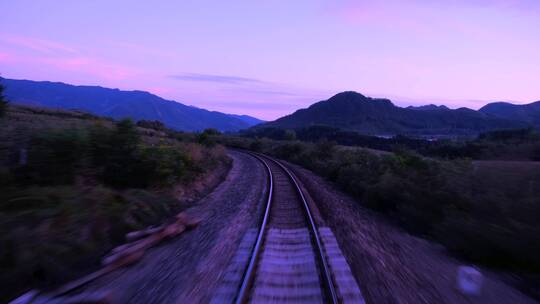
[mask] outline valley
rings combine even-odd
[[[264,212],[264,200],[269,184],[264,182],[264,165],[254,157],[240,151],[253,151],[288,161],[285,165],[296,173],[320,231],[327,231],[322,238],[338,250],[339,265],[346,265],[351,277],[338,280],[335,273],[331,277],[339,302],[346,298],[373,303],[401,301],[416,304],[420,293],[426,303],[534,303],[520,292],[538,297],[536,218],[540,184],[537,165],[540,137],[535,128],[524,120],[514,121],[478,113],[460,129],[448,129],[449,139],[426,140],[421,126],[405,136],[375,136],[351,129],[337,109],[338,127],[315,123],[288,124],[297,114],[232,133],[222,133],[214,127],[198,132],[176,131],[163,120],[114,119],[82,111],[31,106],[9,102],[1,122],[2,200],[4,242],[10,249],[2,258],[7,270],[3,282],[11,286],[12,293],[1,294],[3,298],[12,298],[29,287],[39,288],[39,293],[25,294],[37,303],[55,301],[103,301],[111,303],[186,302],[227,302],[236,298],[240,274],[247,270],[247,260],[238,260],[239,245],[248,250],[240,256],[248,257],[255,243],[254,237]],[[453,271],[463,263],[476,263],[487,279],[482,296],[473,300],[447,287],[452,285]],[[332,107],[378,107],[378,100],[356,100],[358,93],[346,93],[347,101],[330,101]],[[174,214],[184,220],[198,222],[193,228],[161,236],[173,222]],[[261,289],[254,288],[242,297],[279,297],[270,285]],[[159,232],[147,236],[149,245],[143,248],[126,236],[146,230]],[[283,190],[275,190],[276,209],[288,210],[291,199],[282,196]],[[39,238],[41,246],[35,250],[22,246],[10,247],[28,238]],[[442,111],[453,117],[460,116],[447,108],[429,107],[425,109],[405,109],[413,112]],[[321,291],[304,295],[329,301],[330,294],[320,280]],[[405,121],[384,113],[381,123],[396,127]],[[340,289],[343,280],[352,282],[358,292],[347,296]],[[98,266],[124,247],[129,249],[112,264]],[[268,238],[285,238],[271,227]],[[249,282],[264,286],[270,277]],[[432,266],[427,268],[418,262],[417,255]],[[301,235],[292,234],[291,242],[300,242]],[[54,262],[55,268],[46,267],[42,260]],[[18,281],[8,283],[8,276],[16,276]],[[425,286],[420,292],[411,282]],[[40,223],[34,228],[28,225],[34,220]],[[244,261],[233,268],[232,261]],[[62,251],[54,249],[67,242]],[[284,279],[283,288],[292,283]]]

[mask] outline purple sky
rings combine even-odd
[[[345,90],[354,90],[370,96],[391,98],[398,105],[433,103],[477,108],[490,101],[503,100],[526,103],[540,99],[540,0],[428,0],[350,1],[346,0],[242,1],[128,1],[18,0],[0,2],[0,74],[7,78],[60,81],[75,84],[87,84],[118,88],[147,90],[163,97],[204,108],[232,113],[248,114],[267,119],[272,119]]]

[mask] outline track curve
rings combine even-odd
[[[254,303],[273,302],[338,303],[338,299],[319,233],[308,203],[292,172],[277,160],[260,154],[250,153],[264,164],[267,169],[270,183],[267,205],[257,239],[235,303],[256,302]]]

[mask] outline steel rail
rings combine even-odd
[[[311,229],[313,237],[314,237],[316,250],[323,269],[323,280],[326,286],[330,302],[331,303],[338,303],[338,299],[334,284],[332,278],[328,263],[327,263],[320,236],[314,220],[312,214],[310,207],[306,200],[302,190],[297,181],[293,173],[279,161],[272,158],[268,157],[270,159],[280,166],[288,175],[295,185],[303,203],[310,224],[309,225]]]
[[[257,155],[252,153],[246,152],[256,158],[263,163],[267,170],[269,178],[269,187],[268,194],[267,205],[263,219],[253,251],[250,261],[244,275],[243,280],[236,299],[235,303],[240,304],[247,302],[249,296],[249,292],[255,273],[255,269],[264,239],[264,235],[265,233],[270,211],[273,195],[273,175],[271,170],[267,163],[263,159]]]
[[[308,220],[311,233],[313,238],[312,243],[316,246],[315,250],[322,268],[323,283],[326,288],[329,303],[338,303],[338,298],[327,261],[324,252],[320,236],[314,220],[312,214],[311,210],[299,185],[293,173],[280,162],[272,158],[262,154],[244,151],[244,152],[253,156],[263,163],[267,169],[270,179],[270,189],[265,214],[262,223],[249,265],[244,275],[241,287],[240,288],[235,303],[240,304],[247,302],[249,295],[249,291],[254,279],[255,269],[264,239],[266,227],[271,207],[273,184],[272,180],[273,176],[270,167],[264,159],[268,159],[278,165],[287,175],[293,183],[303,203],[305,213]]]

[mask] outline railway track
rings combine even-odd
[[[335,238],[329,228],[317,226],[306,198],[293,173],[277,160],[260,154],[249,153],[263,163],[268,173],[269,190],[265,211],[258,231],[250,231],[244,238],[233,261],[226,273],[221,287],[213,298],[212,303],[364,303],[361,293],[346,261],[343,256]]]
[[[267,200],[260,226],[246,232],[232,261],[222,279],[222,284],[211,300],[212,303],[364,303],[362,295],[346,261],[331,230],[327,227],[318,227],[306,198],[293,173],[277,160],[264,155],[249,153],[263,164],[268,174]],[[67,295],[105,273],[103,269],[65,285],[50,294],[28,293],[11,303],[108,303],[115,300],[108,292],[95,292]]]

